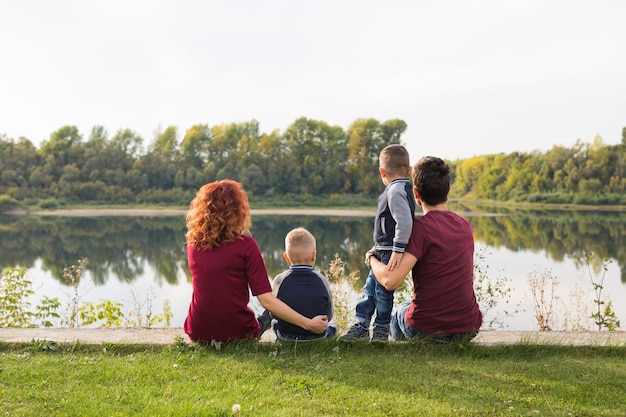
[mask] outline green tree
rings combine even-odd
[[[347,130],[348,146],[348,156],[346,168],[347,180],[343,187],[346,192],[362,193],[368,195],[376,195],[380,190],[380,177],[378,171],[380,151],[389,144],[400,143],[400,138],[407,126],[404,122],[397,120],[389,121],[381,125],[379,121],[371,119],[359,119],[353,122]]]
[[[104,155],[108,140],[108,134],[105,128],[101,126],[94,126],[88,139],[84,146],[85,152],[84,156],[85,160],[82,169],[81,177],[86,180],[93,181],[103,180],[104,176],[104,170],[109,166],[103,155]]]
[[[285,192],[288,188],[284,183],[284,160],[286,157],[286,148],[285,143],[278,131],[275,131],[270,134],[265,134],[260,137],[259,147],[260,161],[259,166],[265,179],[262,189],[257,190],[257,194],[269,197]]]
[[[49,173],[55,180],[59,179],[65,166],[70,164],[74,164],[81,167],[84,162],[84,149],[82,145],[82,136],[77,127],[68,125],[63,127],[52,133],[49,140],[42,142],[41,149],[41,154],[46,161],[46,165],[48,165]]]
[[[29,179],[33,172],[43,163],[43,159],[31,141],[21,136],[17,142],[4,136],[0,136],[0,193],[10,195],[17,199],[23,199],[31,196],[30,184]]]
[[[193,167],[200,170],[207,161],[209,156],[209,150],[211,146],[212,134],[211,130],[207,124],[199,124],[193,126],[187,130],[181,144],[181,150],[184,162],[186,167]]]
[[[287,128],[283,136],[285,141],[287,151],[291,160],[291,165],[299,168],[292,178],[294,189],[299,189],[301,193],[318,195],[340,190],[338,186],[343,162],[340,158],[344,155],[340,150],[345,147],[344,135],[338,132],[339,128],[330,126],[324,122],[303,118],[299,119]]]
[[[585,178],[596,180],[597,186],[594,191],[597,192],[603,192],[608,184],[611,172],[611,166],[614,166],[609,150],[604,144],[602,138],[598,135],[594,138],[594,142],[588,146],[587,159],[585,162]]]
[[[166,190],[171,189],[175,186],[175,177],[178,170],[183,168],[180,165],[181,160],[178,146],[177,127],[170,126],[162,132],[157,131],[153,142],[149,147],[148,152],[141,158],[141,162],[138,166],[141,172],[147,176],[149,188]]]

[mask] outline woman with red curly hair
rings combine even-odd
[[[274,296],[260,251],[256,242],[250,235],[251,217],[247,195],[238,182],[230,180],[223,180],[207,184],[200,188],[190,205],[190,209],[186,217],[187,225],[186,235],[188,263],[192,278],[192,299],[183,328],[192,341],[210,342],[214,340],[225,342],[259,337],[260,326],[253,310],[249,307],[250,293],[257,297],[263,307],[279,318],[315,333],[324,333],[329,322],[326,316],[304,317]]]

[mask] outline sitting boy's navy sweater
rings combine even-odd
[[[283,301],[293,309],[304,316],[310,318],[320,315],[327,315],[329,322],[333,316],[333,305],[331,292],[327,279],[319,272],[309,265],[291,265],[289,269],[276,277],[273,284],[274,292],[277,298]],[[281,334],[287,336],[316,336],[315,334],[304,329],[279,319],[277,325]]]

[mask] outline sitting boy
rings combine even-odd
[[[273,281],[273,292],[276,297],[304,316],[309,317],[320,315],[327,315],[329,323],[332,319],[334,310],[332,296],[327,279],[319,272],[314,269],[316,258],[316,242],[314,236],[307,230],[301,227],[291,230],[286,236],[284,258],[290,265],[289,269],[278,275]],[[270,322],[278,340],[286,341],[302,341],[318,339],[335,336],[337,329],[336,324],[330,323],[325,333],[316,334],[282,320],[272,319],[269,311],[265,310],[259,318],[261,329],[261,334],[270,327]]]

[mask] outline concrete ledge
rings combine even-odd
[[[102,328],[94,329],[80,328],[76,329],[60,328],[0,328],[0,341],[7,343],[28,343],[34,340],[47,340],[62,343],[73,343],[77,342],[85,344],[117,343],[132,344],[173,344],[178,337],[187,342],[190,342],[182,328]],[[473,343],[481,345],[516,344],[516,343],[570,345],[589,346],[626,346],[626,332],[622,331],[610,332],[606,331],[598,332],[557,332],[484,330],[480,332]],[[269,330],[261,337],[261,342],[274,342],[273,336]]]
[[[95,329],[83,328],[0,328],[0,341],[12,343],[27,343],[33,340],[47,340],[62,343],[70,343],[79,342],[85,344],[117,343],[140,344],[170,344],[175,342],[177,336],[184,338],[185,342],[189,340],[182,328],[99,328]]]
[[[583,346],[626,346],[626,332],[622,331],[609,332],[605,331],[600,332],[598,331],[593,332],[587,331],[576,332],[568,331],[508,331],[486,330],[480,332],[478,336],[474,339],[475,343],[484,345],[513,344],[519,343],[536,344],[574,345]]]

